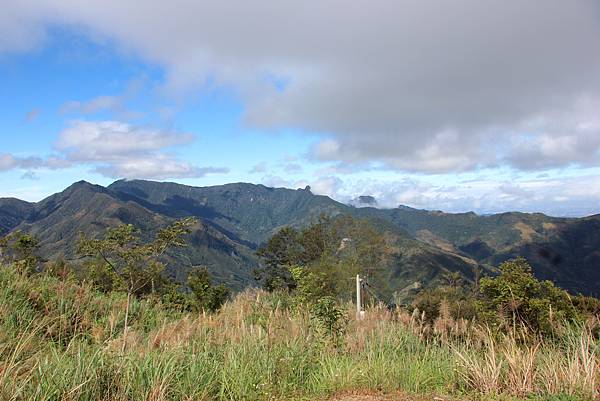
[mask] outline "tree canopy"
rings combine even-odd
[[[368,221],[356,219],[346,215],[334,217],[322,216],[313,224],[301,229],[286,226],[272,236],[267,243],[260,247],[257,253],[262,259],[263,264],[257,271],[257,277],[268,291],[284,289],[291,290],[297,288],[299,276],[319,283],[320,293],[344,297],[352,293],[353,283],[352,279],[357,274],[375,278],[385,264],[388,251],[384,237],[374,229]]]

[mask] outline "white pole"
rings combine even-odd
[[[361,281],[362,281],[359,274],[357,274],[356,277],[356,319],[358,320],[362,320],[363,315],[362,310],[361,289]]]

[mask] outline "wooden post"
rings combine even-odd
[[[357,274],[356,279],[356,319],[358,320],[362,320],[363,316],[361,293],[362,289],[362,279],[361,279],[359,274]]]

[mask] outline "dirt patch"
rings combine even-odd
[[[518,231],[519,231],[521,238],[523,242],[530,242],[536,235],[537,237],[537,232],[530,226],[522,222],[519,222],[514,225],[514,228]]]
[[[355,392],[349,392],[339,393],[333,396],[330,400],[333,401],[454,401],[449,398],[445,398],[436,396],[415,396],[398,393],[392,394],[385,394],[372,391],[357,391]]]
[[[454,252],[452,253],[458,252],[452,243],[436,235],[427,229],[423,229],[416,232],[417,239],[418,239],[424,242],[442,249],[448,252]]]

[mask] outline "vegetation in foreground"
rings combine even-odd
[[[291,305],[294,301],[289,296],[255,290],[239,294],[215,314],[176,312],[151,298],[131,300],[129,319],[130,329],[123,335],[127,295],[123,293],[101,293],[87,284],[43,274],[28,277],[10,267],[2,267],[0,276],[0,400],[217,400],[324,399],[339,391],[361,389],[481,399],[527,399],[590,400],[598,397],[599,345],[592,332],[598,321],[566,329],[559,339],[525,341],[516,334],[497,334],[443,314],[430,325],[420,312],[390,311],[379,306],[369,309],[363,322],[352,319],[351,305],[342,311],[346,323],[341,331],[333,333],[329,327],[309,312]]]
[[[590,400],[599,398],[598,384],[600,380],[598,299],[571,296],[548,281],[538,282],[524,258],[503,263],[498,277],[486,277],[473,283],[464,283],[459,275],[448,274],[447,285],[421,292],[410,306],[390,310],[380,303],[371,305],[364,320],[355,320],[347,289],[355,273],[371,276],[375,282],[380,266],[385,264],[386,239],[363,223],[344,218],[335,220],[323,219],[301,231],[283,230],[259,251],[266,263],[258,275],[267,290],[249,290],[230,299],[227,288],[213,285],[206,269],[194,270],[183,287],[165,278],[163,256],[169,247],[185,246],[184,238],[194,220],[181,220],[159,232],[155,239],[144,242],[131,225],[110,229],[103,239],[81,238],[78,249],[87,262],[76,269],[58,261],[40,270],[35,238],[17,233],[0,244],[5,263],[0,268],[0,400],[269,400],[326,399],[339,392],[367,390],[384,392],[487,400],[491,399]]]

